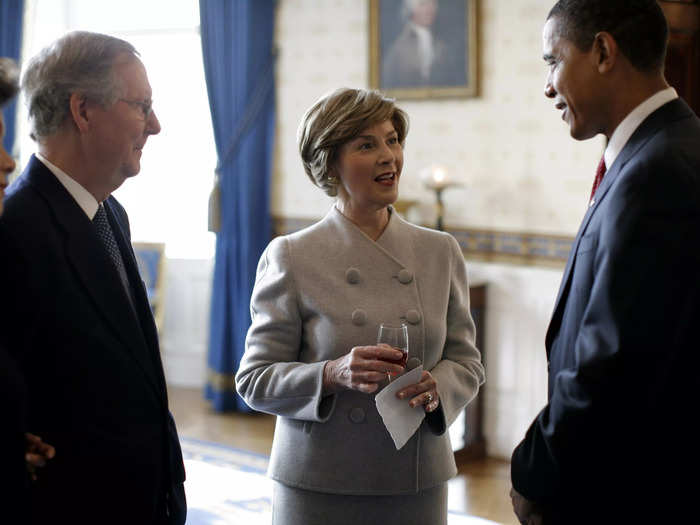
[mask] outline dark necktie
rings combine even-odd
[[[93,224],[95,225],[97,234],[106,250],[118,273],[128,298],[133,308],[133,303],[129,283],[121,253],[110,225],[104,207],[101,203],[93,219]]]
[[[605,161],[604,157],[602,157],[596,171],[595,179],[594,180],[591,193],[590,200],[591,206],[594,202],[594,196],[597,190],[601,183],[606,172],[606,168]]]

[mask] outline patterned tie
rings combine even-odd
[[[110,225],[103,205],[101,203],[93,220],[98,236],[119,273],[125,272],[124,265],[117,243]]]
[[[103,204],[100,204],[96,214],[93,219],[93,224],[95,225],[97,234],[106,250],[118,273],[128,299],[133,309],[134,305],[128,278],[120,251],[107,217]]]
[[[593,184],[590,199],[591,206],[594,202],[594,196],[597,190],[600,185],[605,174],[607,169],[605,163],[604,157],[602,157],[596,171],[595,178]]]

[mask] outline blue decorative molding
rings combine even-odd
[[[448,228],[447,230],[455,237],[467,258],[473,257],[488,260],[536,265],[561,265],[566,262],[573,241],[572,237],[534,233],[507,232],[490,230],[462,229],[456,229]]]
[[[447,227],[446,231],[453,235],[458,242],[466,258],[470,258],[494,262],[504,262],[516,264],[542,266],[563,266],[567,259],[574,237],[538,233],[516,232],[462,228],[453,228]],[[314,223],[317,219],[274,217],[274,235],[282,235],[294,232],[304,228]]]

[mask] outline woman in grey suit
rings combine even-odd
[[[396,201],[403,162],[403,146],[408,127],[406,114],[377,91],[340,89],[318,101],[304,116],[299,130],[299,146],[305,171],[314,184],[338,199],[323,220],[301,231],[273,239],[261,257],[251,304],[252,323],[246,341],[246,351],[235,379],[238,391],[253,409],[278,415],[269,472],[274,481],[273,518],[274,525],[305,524],[446,524],[447,480],[457,472],[446,429],[474,396],[485,379],[479,353],[474,344],[474,325],[470,315],[466,269],[461,251],[451,235],[406,223],[390,206]],[[408,324],[410,366],[421,362],[424,368],[420,381],[396,394],[412,406],[422,405],[427,416],[417,431],[399,451],[395,446],[376,409],[374,394],[384,386],[387,372],[400,373],[404,368],[389,361],[400,358],[400,351],[376,343],[379,323]]]

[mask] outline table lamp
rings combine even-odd
[[[435,164],[424,169],[421,176],[423,184],[428,188],[435,191],[437,203],[437,220],[436,229],[441,231],[443,230],[444,204],[442,198],[442,191],[449,187],[458,186],[458,183],[450,179],[446,166]]]

